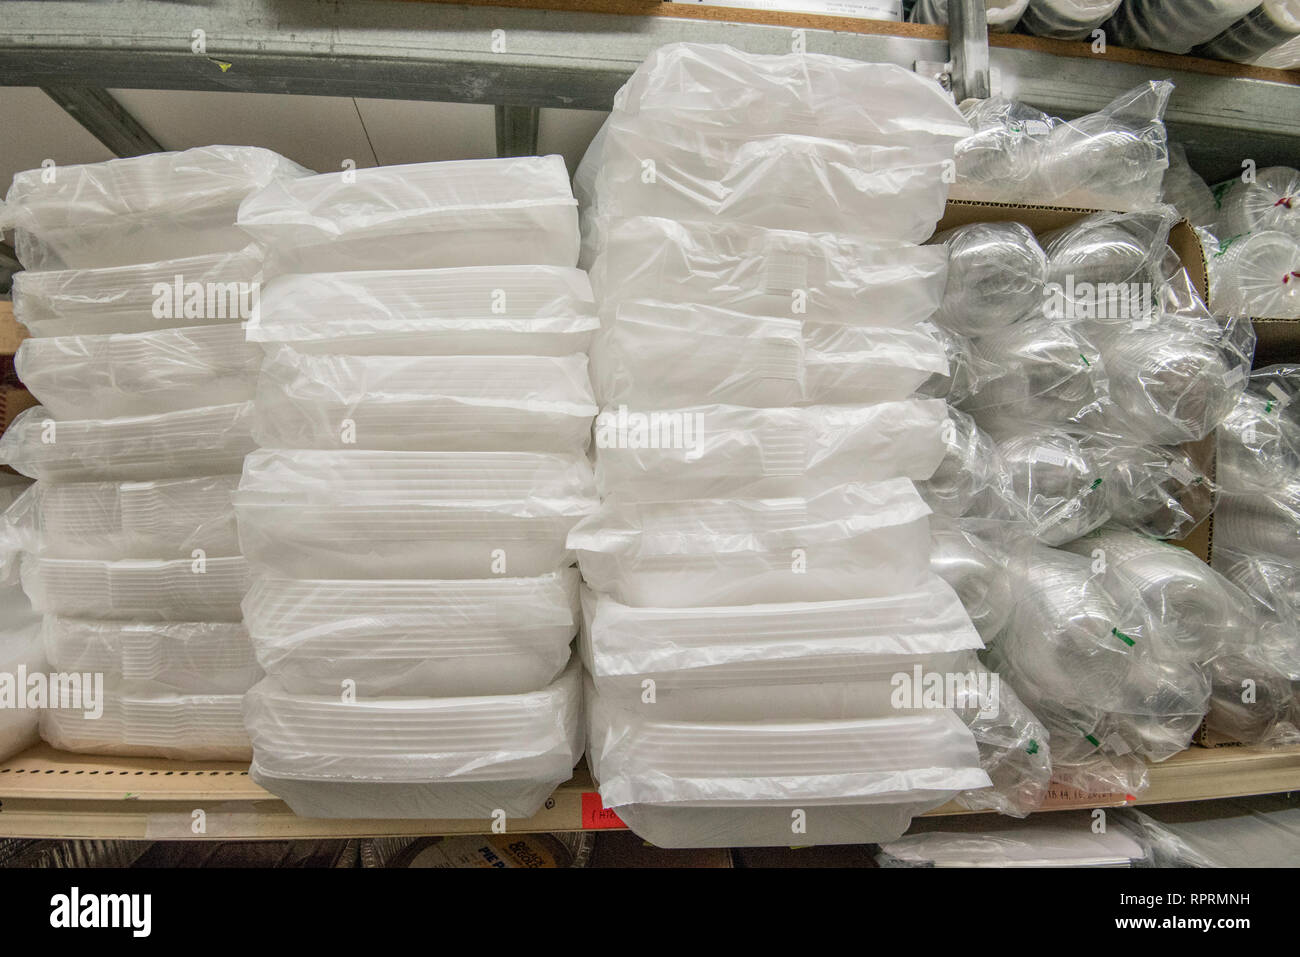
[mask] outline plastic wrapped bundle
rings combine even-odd
[[[1230,546],[1217,543],[1212,555],[1213,567],[1249,596],[1254,614],[1259,621],[1258,640],[1252,652],[1253,658],[1270,670],[1293,682],[1300,681],[1300,567],[1280,559],[1264,555],[1244,553]]]
[[[1047,821],[1018,825],[995,820],[967,826],[964,821],[944,822],[941,829],[926,829],[883,844],[875,859],[882,868],[1131,868],[1147,866],[1149,851],[1128,829],[1116,826],[1095,832],[1092,819],[1061,813],[1048,815]]]
[[[1102,441],[1099,453],[1105,475],[1104,487],[1108,500],[1112,523],[1158,539],[1179,539],[1185,537],[1212,513],[1218,499],[1218,489],[1187,450],[1178,447],[1137,445]]]
[[[1276,365],[1252,371],[1247,389],[1239,398],[1235,407],[1222,422],[1217,432],[1217,480],[1225,490],[1236,492],[1269,492],[1278,488],[1300,470],[1300,405],[1292,406],[1292,401],[1300,385],[1300,365]]]
[[[1087,38],[1094,28],[1106,21],[1119,7],[1121,0],[1030,0],[1020,22],[1026,31],[1035,35],[1066,39],[1079,40]]]
[[[252,400],[262,351],[255,344],[247,343],[239,324],[222,324],[121,335],[67,336],[24,340],[15,358],[15,372],[51,415],[60,420],[165,414],[200,405],[225,405]]]
[[[1143,809],[1127,808],[1117,813],[1142,828],[1143,838],[1151,845],[1155,867],[1240,868],[1265,867],[1276,868],[1295,866],[1294,850],[1300,838],[1300,804],[1294,795],[1279,794],[1210,801],[1152,805]]]
[[[972,417],[951,408],[948,421],[941,430],[945,448],[943,459],[928,479],[918,484],[918,489],[935,514],[956,518],[967,515],[1011,520],[1017,517],[1009,472],[994,441],[976,425]]]
[[[239,621],[240,603],[249,583],[248,565],[241,556],[166,560],[129,559],[119,560],[69,559],[40,558],[28,555],[22,561],[23,586],[38,611],[70,617],[87,617],[111,620],[186,621]]]
[[[1015,604],[1009,568],[1013,555],[1009,536],[1013,534],[1010,527],[992,520],[968,519],[961,521],[935,521],[932,526],[932,545],[930,564],[932,571],[956,591],[973,624],[983,639],[990,642],[1000,633],[1010,619]]]
[[[248,318],[256,299],[262,257],[254,245],[233,252],[215,253],[129,266],[50,271],[23,270],[13,276],[14,314],[34,337],[132,334],[171,328],[238,322]]]
[[[1126,47],[1186,54],[1194,47],[1211,39],[1259,5],[1259,0],[1124,0],[1104,29],[1113,42]]]
[[[302,354],[283,346],[270,351],[261,369],[254,408],[254,436],[263,447],[332,449],[580,452],[588,446],[591,422],[597,411],[588,377],[586,356],[367,356]]]
[[[1199,665],[1173,657],[1142,656],[1123,689],[1127,702],[1118,706],[1112,717],[1123,740],[1134,752],[1153,762],[1163,761],[1187,749],[1206,714],[1211,699],[1211,682]]]
[[[988,362],[976,354],[972,339],[927,323],[922,326],[942,344],[947,358],[948,372],[931,376],[918,390],[918,394],[945,399],[952,405],[959,405],[977,393],[985,383],[998,375],[998,366]]]
[[[1224,739],[1249,745],[1280,746],[1300,743],[1300,731],[1296,729],[1294,707],[1295,692],[1293,682],[1280,674],[1258,655],[1248,651],[1221,655],[1209,663],[1206,669],[1212,689],[1205,725],[1209,732]]]
[[[668,125],[679,125],[716,138],[744,140],[785,133],[805,134],[867,145],[894,145],[921,148],[950,146],[970,131],[949,96],[936,82],[896,65],[807,53],[771,55],[749,53],[724,45],[673,43],[654,49],[615,97],[615,111]],[[878,92],[869,104],[859,95],[864,88]]]
[[[578,249],[577,206],[562,157],[553,155],[416,164],[344,171],[275,184],[249,197],[239,208],[238,225],[268,248],[267,275],[378,269],[533,264],[569,267],[576,265]]]
[[[746,707],[760,718],[773,716],[784,701],[784,692],[818,696],[827,684],[889,680],[894,674],[911,672],[914,662],[983,648],[955,592],[933,575],[918,589],[885,597],[808,603],[778,603],[688,608],[635,608],[620,603],[611,597],[583,591],[584,658],[597,688],[604,694],[663,717],[675,716],[676,697],[689,698],[693,691],[707,698],[704,707],[708,718],[743,718]],[[644,703],[642,694],[647,679],[654,684],[655,703]],[[743,700],[728,691],[758,689]]]
[[[24,535],[27,550],[50,558],[193,558],[196,548],[213,557],[239,554],[239,542],[231,497],[238,483],[238,474],[151,482],[36,484],[21,505],[5,516]]]
[[[951,196],[961,198],[1015,201],[1018,193],[1026,203],[1037,197],[1045,197],[1046,187],[1039,174],[1046,142],[1053,126],[1058,120],[1028,105],[998,97],[967,100],[961,108],[975,131],[957,145],[955,155],[957,178]]]
[[[185,694],[242,694],[262,677],[247,630],[239,622],[126,622],[68,618],[49,615],[43,620],[42,635],[52,668],[56,671],[102,673],[107,686],[115,687],[129,681],[134,691],[173,692]]]
[[[1258,170],[1252,183],[1237,178],[1215,186],[1215,194],[1219,209],[1214,231],[1216,236],[1225,241],[1251,232],[1276,230],[1300,237],[1300,171],[1290,167],[1276,166]]]
[[[962,791],[989,787],[989,778],[979,766],[979,753],[971,734],[953,712],[942,710],[895,717],[749,721],[666,720],[622,709],[589,686],[590,762],[605,806],[610,807],[642,838],[664,847],[789,845],[793,834],[814,844],[858,843],[893,839],[905,831],[913,815],[938,806]],[[802,816],[807,828],[796,832],[791,824]]]
[[[795,318],[812,322],[907,328],[931,316],[944,296],[948,264],[946,248],[874,241],[833,233],[768,229],[731,222],[680,222],[654,217],[638,217],[612,223],[604,234],[605,244],[591,267],[591,281],[604,310],[610,311],[626,300],[663,298],[665,289],[672,289],[680,300],[761,316]]]
[[[1107,374],[1100,353],[1079,323],[1040,319],[1015,325],[1001,332],[982,337],[973,343],[973,351],[992,371],[971,396],[960,403],[962,410],[971,414],[981,426],[996,436],[1034,426],[1088,429],[1100,423],[1106,405],[1108,390]]]
[[[773,229],[823,230],[914,242],[924,242],[942,216],[948,193],[944,173],[955,139],[934,146],[862,145],[810,135],[785,134],[752,139],[721,138],[689,127],[616,112],[610,115],[583,163],[596,163],[590,198],[582,195],[584,244],[593,253],[602,247],[607,223],[636,216],[658,216],[685,221],[726,221]]]
[[[17,256],[28,270],[90,269],[239,250],[247,244],[247,236],[235,226],[236,212],[244,197],[267,186],[309,175],[309,171],[266,149],[236,146],[209,146],[177,152],[163,152],[93,164],[31,170],[16,174],[0,213],[0,228],[15,228]]]
[[[1292,234],[1276,230],[1264,230],[1244,236],[1220,249],[1222,254],[1211,256],[1211,299],[1216,313],[1283,319],[1300,319],[1300,232]]]
[[[43,673],[47,664],[41,639],[41,617],[33,609],[22,589],[16,582],[0,582],[0,675],[17,676],[22,668],[29,674]],[[37,741],[39,720],[41,711],[37,708],[11,706],[0,709],[0,761],[22,751]],[[13,676],[14,690],[20,698],[27,691]]]
[[[42,712],[40,726],[41,739],[57,749],[77,753],[152,757],[198,761],[247,761],[252,754],[241,716],[241,694],[188,694],[136,691],[104,686],[101,704],[102,716],[89,721],[83,708],[51,707]]]
[[[989,30],[997,32],[1009,32],[1014,30],[1030,0],[985,0],[986,18]],[[929,24],[948,25],[948,0],[917,0],[908,17],[909,21]]]
[[[716,499],[632,504],[610,499],[571,530],[567,545],[577,553],[584,578],[592,588],[626,604],[643,607],[678,607],[800,601],[825,601],[888,595],[919,586],[929,575],[928,509],[909,480],[895,479],[872,484],[848,484],[807,498],[753,499]]]
[[[579,628],[578,572],[570,568],[533,578],[494,578],[475,580],[300,580],[261,576],[255,579],[242,605],[258,660],[290,694],[337,695],[346,679],[354,681],[359,697],[412,696],[447,697],[525,693],[552,683],[569,659],[570,643]]]
[[[1207,228],[1213,227],[1218,215],[1218,208],[1213,194],[1205,180],[1190,167],[1182,144],[1170,142],[1168,146],[1169,152],[1169,165],[1163,177],[1160,201],[1176,208],[1181,215],[1195,226]]]
[[[725,405],[650,411],[605,410],[595,421],[597,485],[602,494],[628,501],[719,498],[731,496],[766,498],[815,495],[843,484],[903,477],[919,480],[932,476],[944,455],[945,404],[937,400],[913,399],[867,405],[756,409]]]
[[[252,403],[240,403],[145,416],[56,421],[40,405],[22,412],[0,438],[0,462],[27,476],[49,482],[142,481],[238,472],[245,455],[256,447],[251,435]]]
[[[960,335],[975,336],[996,332],[1013,323],[1042,314],[1047,273],[1046,256],[1032,231],[1018,223],[975,223],[942,233],[931,241],[945,245],[949,252],[949,278],[942,304],[933,318],[934,322]]]
[[[907,398],[931,375],[948,373],[948,363],[941,343],[921,329],[876,329],[757,316],[705,306],[639,300],[621,302],[606,321],[591,350],[592,380],[603,406],[625,403],[655,406],[716,402],[758,407],[819,403],[874,403]]]
[[[1254,64],[1269,68],[1283,70],[1292,70],[1300,68],[1300,32],[1289,39],[1253,60]]]
[[[296,352],[362,355],[518,355],[560,356],[586,352],[599,323],[587,274],[572,268],[522,265],[282,275],[269,283],[246,329],[249,342],[289,344]]]
[[[344,702],[337,693],[319,696],[291,694],[271,677],[256,685],[244,698],[244,720],[253,743],[252,780],[284,800],[297,815],[316,818],[485,819],[504,811],[508,819],[526,818],[536,813],[557,785],[568,779],[582,752],[580,669],[575,661],[549,686],[529,693],[466,697],[383,697]]]
[[[1300,480],[1292,479],[1270,493],[1224,493],[1215,514],[1215,541],[1235,550],[1272,556],[1300,566]]]
[[[1196,49],[1195,55],[1238,62],[1249,62],[1300,34],[1300,0],[1264,0],[1259,6]]]
[[[1070,541],[1103,524],[1110,516],[1110,505],[1104,488],[1104,467],[1096,452],[1065,432],[1054,430],[1040,430],[1007,438],[998,443],[999,453],[1008,471],[1015,504],[1035,538],[1047,545],[1058,545]]]
[[[257,451],[249,455],[234,501],[244,554],[257,566],[291,578],[487,578],[494,574],[521,577],[540,575],[572,562],[564,541],[572,525],[597,509],[593,475],[583,457],[509,452]]]

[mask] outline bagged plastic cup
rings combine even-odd
[[[102,698],[102,713],[96,720],[87,720],[83,708],[47,708],[41,715],[41,738],[55,748],[76,753],[167,758],[177,760],[206,761],[247,761],[252,754],[241,717],[242,694],[188,694],[144,691],[126,687],[105,688]]]
[[[871,484],[849,484],[806,498],[758,499],[703,499],[680,502],[626,503],[607,498],[597,513],[584,519],[569,533],[568,546],[576,552],[587,584],[625,604],[644,607],[675,607],[793,601],[822,601],[878,596],[905,590],[921,583],[929,574],[928,509],[909,480],[895,479]]]
[[[606,409],[595,419],[597,485],[604,496],[633,501],[734,497],[761,498],[814,495],[842,484],[905,477],[919,480],[932,476],[944,452],[945,405],[937,400],[911,399],[880,404],[757,409],[719,405],[657,410]]]
[[[1212,557],[1213,567],[1248,596],[1258,622],[1257,639],[1252,648],[1238,648],[1238,652],[1248,652],[1262,664],[1291,681],[1300,681],[1300,612],[1300,567],[1278,557],[1240,551],[1233,547],[1216,542]]]
[[[1145,657],[1140,659],[1126,682],[1124,690],[1127,701],[1118,707],[1112,717],[1119,735],[1132,745],[1132,750],[1151,761],[1159,762],[1187,749],[1208,708],[1211,689],[1210,682],[1198,666],[1190,662],[1174,658]]]
[[[136,690],[193,694],[242,694],[262,677],[249,636],[241,622],[120,622],[45,616],[41,633],[53,669],[57,671],[103,673],[106,685],[114,686],[129,681]]]
[[[987,25],[990,31],[1007,32],[1013,31],[1028,4],[1028,0],[985,0]],[[909,16],[909,21],[929,24],[948,25],[948,0],[916,0]]]
[[[1217,313],[1292,320],[1300,318],[1300,233],[1292,234],[1277,230],[1263,230],[1240,237],[1230,243],[1220,244],[1218,252],[1210,252],[1211,300]]]
[[[1207,664],[1207,671],[1212,688],[1206,720],[1207,731],[1247,745],[1268,743],[1273,734],[1288,721],[1293,705],[1293,684],[1252,654],[1223,654]],[[1243,689],[1245,682],[1252,682],[1254,690],[1253,700],[1244,700]]]
[[[1259,0],[1125,0],[1106,24],[1105,29],[1112,42],[1126,47],[1186,54],[1194,47],[1211,39],[1259,5]]]
[[[1031,0],[1020,21],[1027,32],[1040,36],[1077,40],[1086,38],[1091,31],[1110,17],[1120,5],[1121,0]]]
[[[577,206],[562,157],[553,155],[414,164],[343,171],[276,184],[249,197],[239,208],[238,225],[267,248],[266,276],[353,270],[532,264],[571,267],[576,264],[578,249]]]
[[[1212,228],[1219,214],[1214,196],[1205,180],[1190,167],[1185,150],[1181,144],[1170,142],[1168,146],[1169,154],[1169,165],[1164,174],[1160,199],[1161,203],[1174,206],[1183,217],[1197,227]]]
[[[65,336],[24,340],[15,358],[15,371],[51,415],[60,420],[165,414],[201,405],[224,405],[252,400],[262,351],[247,341],[238,323],[161,330],[123,335]]]
[[[1238,62],[1248,62],[1291,40],[1300,34],[1300,3],[1295,0],[1264,0],[1259,6],[1193,51],[1195,55]]]
[[[1214,228],[1215,235],[1225,241],[1253,232],[1277,230],[1295,237],[1300,235],[1300,171],[1290,167],[1276,166],[1257,171],[1254,180],[1248,183],[1238,178],[1219,184],[1214,190],[1219,213]]]
[[[1030,106],[1000,97],[967,100],[962,106],[963,112],[973,128],[973,134],[957,144],[954,160],[957,168],[957,177],[951,195],[955,198],[1015,201],[1018,194],[1023,202],[1032,197],[1046,198],[1047,188],[1040,175],[1043,153],[1052,128],[1058,120]]]
[[[14,315],[34,337],[128,334],[217,323],[235,323],[248,319],[257,300],[262,257],[255,245],[237,250],[143,264],[100,268],[45,271],[22,270],[13,276]]]
[[[975,336],[996,332],[1013,323],[1042,314],[1047,270],[1046,256],[1031,230],[1018,223],[975,223],[939,234],[932,241],[946,246],[949,252],[949,278],[943,301],[932,321],[960,335]]]
[[[551,266],[524,265],[297,274],[278,277],[268,284],[245,330],[250,342],[290,344],[297,352],[362,355],[528,355],[559,356],[586,352],[599,323],[589,280],[582,270]]]
[[[1257,65],[1280,70],[1293,70],[1300,66],[1300,33],[1251,61]]]
[[[1275,365],[1253,371],[1250,375],[1246,391],[1239,397],[1234,408],[1222,421],[1217,431],[1217,478],[1219,485],[1227,491],[1268,493],[1282,487],[1300,468],[1300,404],[1293,404],[1294,397],[1300,389],[1300,365]]]
[[[988,362],[977,354],[972,340],[936,325],[925,323],[920,327],[942,344],[947,360],[948,372],[931,375],[918,389],[918,394],[943,399],[955,406],[967,400],[981,389],[986,381],[990,381],[997,376],[999,369],[996,364]]]
[[[992,641],[1002,630],[1010,619],[1015,602],[1009,570],[1011,558],[1006,542],[1008,530],[988,520],[944,521],[932,521],[930,568],[956,591],[973,624],[986,641]]]
[[[1104,441],[1099,444],[1100,456],[1106,476],[1104,485],[1109,503],[1112,523],[1158,539],[1178,539],[1186,536],[1212,513],[1218,499],[1218,489],[1190,454],[1179,447],[1141,445]]]
[[[1109,501],[1104,489],[1104,468],[1096,454],[1064,431],[1041,430],[1007,438],[998,443],[999,452],[1007,468],[1016,504],[1028,523],[1033,535],[1046,545],[1059,545],[1072,540],[1101,525],[1109,518]]]
[[[1300,565],[1300,482],[1293,479],[1269,493],[1224,493],[1215,514],[1215,539],[1236,550],[1274,556]]]
[[[994,441],[976,425],[971,417],[955,409],[949,409],[949,419],[942,429],[945,453],[938,467],[928,479],[918,484],[918,490],[937,515],[949,517],[974,516],[1012,521],[1021,517],[1016,505],[1009,472]]]
[[[235,226],[237,208],[246,196],[269,185],[308,176],[311,172],[267,149],[237,146],[208,146],[177,152],[162,152],[92,164],[43,168],[17,173],[0,210],[0,229],[14,228],[18,258],[28,270],[94,269],[239,250],[248,243],[247,235]]]
[[[675,290],[673,298],[753,315],[859,326],[909,328],[932,315],[944,296],[949,257],[946,249],[832,233],[769,229],[729,221],[679,222],[647,215],[612,223],[604,234],[605,244],[591,267],[591,281],[604,311],[614,310],[625,300],[663,300],[666,287]]]

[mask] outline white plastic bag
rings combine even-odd
[[[304,578],[486,578],[494,575],[539,576],[573,562],[564,540],[574,523],[597,508],[591,468],[582,457],[505,452],[258,451],[250,453],[234,500],[244,553],[252,563],[281,575]]]
[[[48,482],[142,481],[237,472],[245,455],[257,446],[251,437],[252,403],[240,403],[145,416],[57,421],[40,405],[22,412],[0,438],[0,462],[25,475]]]
[[[682,301],[729,309],[752,315],[851,325],[908,328],[929,317],[943,299],[949,254],[942,247],[867,240],[851,235],[764,228],[723,221],[680,222],[648,215],[611,223],[603,235],[606,242],[591,266],[591,280],[603,310],[614,310],[623,300],[663,299],[668,288]]]
[[[116,687],[129,682],[133,691],[174,692],[189,694],[242,694],[262,677],[247,630],[239,622],[125,622],[45,616],[41,633],[51,666],[55,671],[102,673],[107,686]]]
[[[34,610],[17,582],[0,582],[0,674],[12,676],[14,693],[19,696],[27,695],[27,687],[17,684],[18,669],[25,669],[29,675],[45,672],[46,664],[45,653],[40,638],[41,618]],[[0,708],[0,761],[26,749],[37,741],[40,709],[25,706],[31,702],[23,698],[20,705]],[[21,701],[15,700],[12,705],[19,705]]]
[[[261,254],[254,245],[239,250],[127,266],[51,271],[20,271],[13,278],[14,313],[34,337],[126,334],[147,332],[161,329],[240,321],[249,317],[260,286]]]
[[[104,686],[102,717],[88,721],[82,709],[50,708],[41,714],[40,732],[43,740],[57,749],[75,753],[151,757],[196,761],[248,761],[252,751],[241,718],[241,694],[184,694],[125,690]]]
[[[275,347],[263,362],[254,408],[254,438],[264,447],[333,449],[581,452],[589,442],[591,421],[597,412],[583,356],[365,356],[300,354],[286,347]]]
[[[206,146],[178,152],[155,153],[94,164],[41,168],[16,174],[0,215],[0,228],[15,228],[18,258],[28,270],[83,269],[124,265],[238,250],[247,244],[247,237],[235,226],[236,210],[247,195],[270,184],[307,176],[311,172],[268,150],[241,146]]]
[[[15,525],[26,540],[26,549],[49,558],[154,558],[191,559],[196,548],[213,557],[240,553],[232,497],[239,480],[238,474],[151,482],[110,482],[54,484],[39,482],[30,490],[22,508],[7,514],[6,519]]]
[[[251,778],[285,801],[303,817],[431,819],[488,818],[503,811],[509,819],[526,818],[536,813],[557,785],[568,779],[582,752],[580,669],[575,660],[555,682],[540,690],[514,695],[439,698],[383,697],[344,702],[338,694],[315,696],[291,694],[269,677],[245,695],[244,718],[255,749]]]
[[[297,352],[362,355],[566,355],[585,352],[599,323],[587,274],[574,268],[522,265],[282,275],[269,283],[247,328],[249,341],[290,344]]]
[[[268,249],[267,275],[377,269],[533,264],[569,267],[576,265],[578,246],[577,211],[563,157],[553,155],[416,164],[344,171],[275,184],[249,197],[239,208],[238,225]]]
[[[597,484],[603,496],[629,501],[655,501],[735,496],[767,498],[818,494],[841,484],[903,477],[919,480],[931,477],[944,454],[943,437],[947,407],[939,400],[913,399],[869,405],[755,409],[725,405],[649,411],[607,410],[597,417],[595,427]],[[677,434],[682,441],[668,441]]]
[[[570,642],[578,630],[578,572],[571,568],[534,578],[501,577],[477,580],[301,580],[256,576],[242,606],[258,659],[288,693],[336,695],[345,679],[354,680],[359,697],[414,695],[436,697],[524,693],[549,684],[568,662]]]
[[[844,485],[812,497],[772,499],[717,499],[631,504],[612,499],[570,531],[569,539],[589,586],[626,604],[645,607],[672,607],[799,601],[823,601],[888,595],[918,586],[929,576],[927,508],[908,479],[896,479],[868,485]]]
[[[119,335],[67,336],[24,340],[15,358],[15,371],[48,412],[59,420],[164,414],[198,406],[226,405],[252,400],[262,350],[245,340],[242,328],[232,323]]]
[[[57,559],[25,555],[21,567],[23,586],[37,611],[69,617],[86,617],[113,620],[180,621],[237,621],[241,618],[240,603],[249,583],[248,565],[241,556],[164,560],[128,559],[123,560]]]

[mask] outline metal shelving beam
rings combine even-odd
[[[67,86],[45,86],[42,91],[118,157],[129,157],[163,151],[162,147],[125,108],[105,90],[93,87]]]

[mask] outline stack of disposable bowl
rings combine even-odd
[[[254,745],[252,777],[306,817],[516,819],[530,817],[571,773],[583,747],[581,672],[569,649],[579,625],[578,575],[565,542],[569,529],[598,505],[587,450],[595,407],[587,372],[587,348],[598,323],[587,275],[578,269],[577,211],[562,159],[552,156],[379,168],[319,176],[265,190],[242,205],[238,221],[266,248],[269,281],[247,339],[264,354],[253,407],[255,442],[235,496],[240,538],[255,574],[242,610],[264,678],[246,697],[243,718]]]
[[[249,429],[259,352],[244,341],[241,325],[257,303],[260,257],[234,222],[240,202],[253,191],[304,176],[309,172],[265,149],[217,146],[65,168],[51,166],[16,176],[3,215],[14,228],[24,270],[14,278],[14,312],[31,334],[15,357],[17,372],[42,405],[21,414],[0,442],[0,460],[38,481],[7,513],[7,523],[24,548],[21,580],[37,611],[49,665],[63,691],[42,712],[41,734],[51,745],[73,751],[202,759],[247,759],[251,749],[239,718],[243,694],[260,676],[239,608],[249,580],[237,537],[231,496],[245,455],[254,447]]]
[[[987,802],[992,779],[1010,791],[1024,779],[1017,755],[1047,756],[1045,735],[1026,743],[1015,735],[1028,726],[1018,701],[1007,701],[975,657],[981,641],[955,592],[930,570],[929,509],[912,483],[931,477],[944,455],[947,404],[915,394],[926,381],[949,372],[944,346],[925,325],[943,297],[947,250],[921,246],[943,211],[953,144],[970,130],[940,87],[896,67],[813,55],[755,56],[725,47],[677,44],[654,52],[626,84],[575,177],[602,326],[592,348],[593,381],[602,409],[595,426],[596,477],[602,506],[568,535],[585,578],[582,650],[588,691],[589,761],[603,800],[636,832],[659,846],[818,844],[880,840],[901,833],[913,815],[956,797]],[[969,678],[968,693],[922,702],[911,681]],[[866,101],[854,91],[882,91]]]

